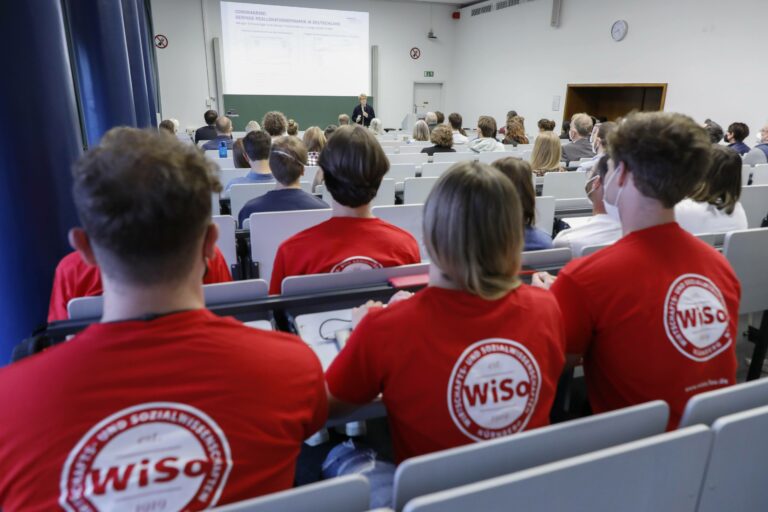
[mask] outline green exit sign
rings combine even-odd
[[[434,77],[434,71],[425,71],[424,73],[424,77]]]

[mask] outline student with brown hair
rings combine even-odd
[[[504,151],[504,145],[496,139],[497,127],[495,119],[489,116],[480,116],[478,120],[477,127],[478,138],[469,142],[468,146],[471,151],[478,153],[483,152]]]
[[[725,233],[730,231],[748,229],[748,224],[745,211],[739,200],[742,189],[741,175],[742,169],[742,160],[737,153],[721,145],[713,145],[711,162],[704,177],[690,196],[675,205],[675,216],[678,223],[682,228],[693,234],[706,233]]]
[[[524,241],[524,251],[532,251],[552,248],[552,237],[535,226],[535,203],[536,197],[533,183],[531,167],[528,162],[518,158],[508,157],[492,162],[492,166],[500,171],[511,180],[516,189],[523,213]]]
[[[238,225],[243,228],[244,221],[249,218],[252,213],[279,211],[322,209],[330,208],[326,203],[301,189],[300,180],[304,173],[307,151],[303,143],[297,138],[290,136],[284,136],[274,140],[271,147],[269,159],[269,165],[273,175],[277,182],[275,189],[270,191],[263,195],[250,200],[244,205],[239,214]]]
[[[550,132],[554,131],[556,125],[554,120],[550,120],[543,118],[538,121],[537,125],[540,132]]]
[[[468,139],[465,131],[462,126],[463,120],[461,115],[454,112],[449,115],[448,119],[450,126],[452,130],[453,140],[454,144],[466,144]]]
[[[289,119],[287,122],[287,126],[286,131],[287,131],[287,135],[292,136],[296,136],[298,135],[299,127],[298,123],[293,119]]]
[[[270,111],[265,114],[262,120],[262,129],[266,132],[273,138],[285,135],[287,130],[287,120],[284,114],[278,111]]]
[[[499,437],[546,425],[564,360],[564,340],[560,312],[553,298],[519,281],[523,242],[522,213],[513,183],[498,171],[479,162],[462,162],[454,165],[438,179],[424,206],[424,238],[431,261],[428,288],[384,308],[372,303],[356,311],[352,317],[358,322],[348,342],[326,372],[326,377],[331,415],[342,414],[381,395],[387,408],[396,461],[464,444]]]
[[[250,164],[245,154],[245,151],[243,143],[243,138],[239,138],[234,141],[232,149],[233,161],[235,168],[250,168]]]
[[[502,142],[503,144],[516,146],[519,144],[529,144],[529,140],[526,135],[522,118],[516,116],[507,120],[505,137]]]
[[[693,395],[735,383],[737,330],[740,284],[728,261],[716,250],[684,230],[675,222],[674,205],[693,193],[710,163],[711,143],[707,132],[686,115],[657,112],[630,114],[609,138],[608,172],[602,187],[606,213],[621,223],[624,236],[614,244],[586,257],[573,260],[554,278],[545,273],[534,275],[534,284],[551,288],[564,314],[568,352],[576,362],[582,355],[590,405],[595,414],[658,399],[666,400],[670,407],[669,428],[676,428],[686,403]]]
[[[379,143],[368,129],[360,125],[341,127],[335,131],[320,155],[319,166],[323,170],[324,182],[333,199],[332,203],[333,215],[331,219],[297,234],[282,243],[276,254],[271,277],[270,294],[279,294],[285,276],[360,270],[418,263],[420,259],[418,244],[410,233],[373,216],[370,203],[376,195],[383,178],[389,169],[389,162]]]
[[[69,239],[85,261],[100,268],[104,287],[104,307],[101,322],[93,324],[68,341],[0,370],[0,505],[3,510],[46,510],[65,509],[114,510],[125,506],[127,498],[159,494],[177,510],[203,509],[289,488],[293,485],[296,460],[304,440],[323,426],[328,412],[322,367],[312,350],[296,336],[246,327],[235,319],[217,316],[205,308],[201,281],[208,261],[213,258],[218,229],[211,219],[211,193],[221,189],[212,164],[196,149],[170,137],[131,128],[112,129],[74,165],[73,197],[83,227],[71,228]]]

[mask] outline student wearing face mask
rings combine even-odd
[[[603,203],[603,184],[607,171],[607,155],[603,155],[589,172],[591,173],[585,186],[585,191],[592,204],[592,216],[586,224],[559,232],[553,241],[554,248],[565,247],[570,248],[574,256],[579,256],[585,247],[612,243],[622,237],[621,225],[606,213]]]
[[[577,171],[584,172],[590,171],[607,152],[607,140],[609,135],[615,131],[617,124],[612,122],[606,122],[595,125],[590,141],[595,155],[592,159],[583,163],[578,167]]]
[[[588,396],[592,411],[598,413],[658,399],[666,400],[670,407],[669,428],[676,428],[687,400],[698,393],[734,384],[736,375],[736,342],[740,284],[728,261],[717,251],[681,228],[675,221],[674,205],[694,191],[710,163],[711,142],[706,131],[685,115],[667,113],[639,113],[628,116],[609,139],[610,160],[602,192],[606,213],[620,222],[624,238],[590,256],[572,261],[555,278],[543,272],[535,275],[533,281],[536,286],[551,287],[565,318],[567,351],[572,363],[583,357]]]
[[[734,122],[729,126],[724,138],[730,148],[737,152],[739,155],[743,156],[749,152],[751,148],[743,141],[749,136],[749,128],[745,123],[739,122]]]

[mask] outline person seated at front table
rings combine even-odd
[[[547,425],[558,382],[565,360],[565,343],[561,313],[553,297],[519,281],[523,242],[522,211],[513,183],[495,168],[476,162],[461,162],[451,167],[436,183],[424,206],[424,236],[430,259],[429,286],[409,298],[391,301],[387,307],[369,303],[353,312],[353,322],[358,322],[346,344],[326,372],[330,415],[341,416],[381,395],[387,410],[396,462],[427,453],[507,435]]]
[[[604,155],[591,169],[585,185],[586,196],[592,204],[592,215],[585,224],[560,231],[553,241],[553,246],[557,248],[565,247],[570,248],[573,257],[578,257],[586,247],[613,243],[622,237],[622,231],[620,223],[607,214],[603,202],[603,185],[607,170],[608,155]]]
[[[243,140],[244,155],[250,167],[249,171],[245,176],[232,179],[227,184],[224,190],[221,194],[222,198],[229,198],[231,186],[239,184],[274,182],[274,177],[269,166],[269,155],[272,142],[272,138],[266,131],[253,131],[246,134]]]
[[[696,394],[736,383],[736,350],[740,284],[728,261],[716,250],[681,228],[675,221],[674,205],[693,192],[710,163],[711,142],[705,130],[685,115],[667,113],[641,113],[628,115],[609,138],[608,172],[602,186],[605,211],[622,225],[623,237],[609,247],[570,262],[555,278],[545,273],[534,274],[533,284],[550,288],[559,303],[565,322],[568,355],[572,363],[583,357],[589,404],[595,414],[660,399],[670,405],[669,429],[677,427],[687,401]]]
[[[233,318],[217,316],[205,308],[201,278],[213,256],[218,230],[211,218],[211,194],[221,189],[212,162],[195,148],[166,135],[130,128],[115,128],[80,158],[73,168],[73,199],[83,227],[72,228],[68,237],[86,263],[100,267],[104,288],[103,318],[64,343],[0,369],[0,507],[6,511],[47,510],[133,510],[136,503],[155,503],[158,495],[168,510],[202,510],[293,487],[296,463],[303,441],[324,425],[328,413],[322,366],[310,347],[296,336],[248,327]]]
[[[384,176],[389,169],[389,162],[375,136],[367,129],[359,125],[338,127],[323,149],[318,164],[323,171],[324,183],[332,198],[332,218],[293,236],[281,244],[276,254],[271,277],[270,294],[280,294],[283,279],[287,276],[372,269],[420,263],[419,245],[410,233],[373,216],[370,203],[375,197]]]
[[[306,163],[307,151],[303,143],[297,138],[290,136],[283,136],[273,141],[269,159],[269,165],[277,182],[275,190],[270,191],[263,195],[250,200],[244,205],[239,214],[238,225],[243,228],[244,221],[249,218],[252,213],[297,210],[326,209],[330,206],[315,196],[304,191],[300,185],[300,179],[304,174],[304,167]]]
[[[675,206],[675,216],[678,223],[682,228],[693,234],[712,233],[726,233],[730,231],[749,229],[745,210],[739,200],[742,190],[742,160],[735,151],[721,145],[713,145],[712,150],[712,161],[702,180],[689,198],[684,199]]]
[[[207,151],[210,150],[219,150],[221,142],[225,143],[227,150],[231,150],[234,142],[232,135],[232,124],[230,119],[225,116],[220,116],[216,121],[214,125],[216,130],[216,137],[202,145],[202,149]]]
[[[430,134],[430,139],[434,146],[424,148],[420,151],[432,157],[435,153],[450,152],[455,152],[455,149],[452,148],[453,144],[453,136],[451,128],[449,126],[442,124],[437,124]]]
[[[524,241],[524,251],[534,251],[552,248],[552,239],[550,235],[536,227],[536,211],[535,207],[536,197],[533,183],[531,167],[527,161],[512,157],[507,157],[490,164],[500,171],[511,180],[516,189],[523,213]]]

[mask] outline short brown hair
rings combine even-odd
[[[522,217],[524,226],[531,227],[535,225],[535,205],[536,195],[533,183],[533,175],[531,166],[528,162],[518,158],[511,157],[507,157],[502,159],[494,161],[491,165],[503,173],[506,177],[510,179],[517,191],[522,210]]]
[[[739,199],[742,189],[742,159],[736,152],[724,146],[718,145],[713,145],[711,151],[711,163],[704,177],[691,196],[692,200],[711,204],[728,214],[732,214]]]
[[[263,130],[273,137],[284,135],[286,133],[287,125],[287,121],[285,116],[282,112],[276,111],[270,111],[265,114],[262,121]]]
[[[308,152],[321,152],[326,143],[326,138],[324,133],[318,126],[313,126],[304,131],[303,141]]]
[[[202,237],[211,221],[211,193],[221,191],[221,185],[215,174],[215,165],[193,146],[184,144],[171,135],[132,128],[114,128],[106,134],[98,145],[87,152],[73,166],[73,196],[80,220],[91,241],[102,273],[118,281],[146,285],[161,282],[176,282],[187,276],[192,267]]]
[[[322,169],[326,187],[335,201],[341,205],[354,208],[370,203],[376,195],[382,180],[389,169],[389,162],[383,150],[373,134],[365,128],[359,125],[339,127],[328,140],[326,146],[320,154],[318,165]]]
[[[269,167],[276,180],[282,184],[288,186],[300,179],[307,161],[307,150],[303,142],[298,138],[291,136],[284,136],[274,140],[272,143],[269,160]]]
[[[296,136],[297,135],[299,130],[299,126],[297,122],[293,119],[289,119],[287,123],[287,134],[292,136]]]
[[[453,134],[451,129],[448,125],[440,124],[434,127],[431,134],[431,142],[438,146],[451,148],[453,144]]]
[[[176,129],[174,124],[173,121],[167,119],[162,121],[159,125],[159,129],[162,129],[167,131],[171,134],[175,134],[176,133]]]
[[[519,285],[518,275],[524,239],[519,200],[512,182],[495,169],[479,162],[464,161],[453,165],[437,181],[425,202],[423,226],[425,244],[432,260],[446,277],[463,290],[489,300],[499,298]]]
[[[481,133],[482,137],[487,138],[495,138],[497,133],[497,126],[496,122],[494,118],[490,116],[480,116],[477,125]]]
[[[554,120],[550,120],[543,118],[538,121],[538,127],[540,131],[553,131],[555,128],[556,124]]]
[[[688,116],[675,113],[654,112],[629,114],[608,139],[610,156],[616,166],[623,162],[627,170],[632,176],[636,187],[645,196],[660,201],[665,208],[671,208],[682,199],[690,195],[701,180],[710,164],[711,144],[708,133]]]

